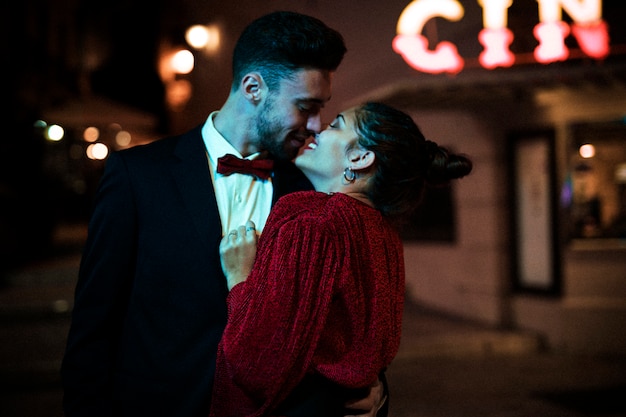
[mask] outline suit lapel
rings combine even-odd
[[[172,167],[172,172],[186,208],[191,216],[201,238],[209,248],[215,245],[221,237],[221,224],[214,190],[212,184],[206,152],[201,134],[201,125],[187,133],[183,134],[175,150],[175,154],[179,159]]]
[[[209,170],[209,166],[205,148],[201,133],[201,125],[182,135],[174,151],[177,159],[172,165],[171,170],[185,206],[188,211],[203,242],[209,247],[215,246],[219,241],[222,235],[220,218],[214,190]],[[276,161],[273,179],[273,204],[283,195],[296,191],[314,189],[309,181],[293,163],[284,161]]]

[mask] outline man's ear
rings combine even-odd
[[[360,147],[357,147],[349,151],[348,157],[351,163],[351,168],[354,170],[361,170],[366,169],[373,165],[375,160],[375,156],[374,152]]]
[[[245,97],[249,100],[254,102],[258,102],[261,100],[263,93],[265,84],[262,76],[259,73],[253,72],[245,75],[242,80],[242,90]]]

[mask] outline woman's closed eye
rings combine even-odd
[[[329,128],[334,128],[332,129],[340,128],[343,123],[344,125],[345,121],[344,116],[341,114],[339,114],[335,119],[334,121],[329,124]]]

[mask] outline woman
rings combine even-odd
[[[286,401],[300,380],[314,376],[333,384],[332,401],[315,401],[316,411],[307,404],[302,415],[343,415],[343,404],[352,390],[366,387],[377,379],[378,373],[390,364],[399,347],[404,294],[403,246],[396,227],[420,202],[427,185],[443,185],[470,172],[473,164],[466,158],[452,153],[425,138],[409,116],[384,104],[368,103],[342,113],[303,150],[295,162],[313,184],[316,191],[296,192],[281,198],[273,209],[255,249],[256,233],[251,222],[226,235],[221,244],[222,262],[230,291],[228,324],[219,347],[211,416],[259,416],[280,415],[279,405]]]

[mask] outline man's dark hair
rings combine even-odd
[[[278,11],[258,18],[245,28],[238,40],[233,55],[233,89],[238,88],[239,82],[244,75],[251,71],[258,71],[264,79],[270,89],[277,88],[281,79],[288,77],[294,72],[301,69],[315,69],[335,71],[343,59],[346,49],[342,35],[338,32],[330,28],[317,18],[294,12],[284,11]]]

